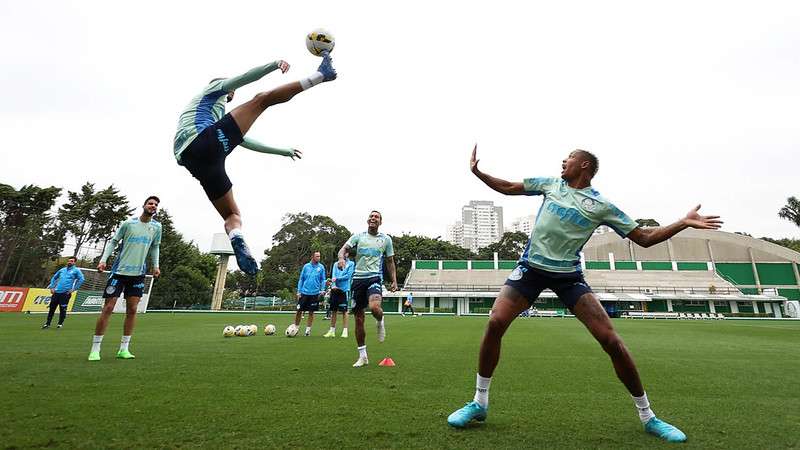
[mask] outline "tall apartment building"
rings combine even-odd
[[[536,220],[536,215],[530,215],[526,216],[520,217],[512,221],[509,227],[506,231],[511,232],[521,232],[526,235],[530,235]]]
[[[447,241],[475,252],[480,248],[485,247],[500,240],[504,231],[502,207],[494,205],[493,201],[470,201],[468,205],[463,206],[461,220],[448,227]]]

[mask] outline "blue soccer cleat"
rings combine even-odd
[[[482,422],[486,420],[488,408],[484,408],[474,401],[471,401],[461,408],[449,415],[447,420],[449,425],[458,428],[464,428],[473,420]]]
[[[322,54],[323,58],[318,70],[323,76],[323,80],[325,82],[334,80],[337,78],[337,74],[335,70],[332,65],[332,61],[330,55],[328,51],[324,51]]]
[[[231,238],[231,244],[233,248],[239,268],[244,272],[248,274],[253,275],[257,273],[259,269],[255,260],[252,256],[248,247],[241,235],[238,235]]]
[[[654,417],[644,424],[645,431],[648,433],[670,442],[676,443],[679,442],[685,442],[687,439],[686,435],[680,430],[674,426],[655,417]]]

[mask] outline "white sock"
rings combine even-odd
[[[119,350],[122,351],[128,351],[131,338],[131,336],[122,336],[121,342]]]
[[[243,234],[240,228],[234,228],[236,229],[232,229],[228,235],[230,240],[237,236],[243,236]]]
[[[632,396],[634,402],[637,408],[640,419],[642,423],[645,423],[655,416],[654,412],[651,410],[648,398],[646,392],[640,397],[636,397]]]
[[[367,359],[367,354],[366,345],[358,347],[359,355],[360,358]]]
[[[382,317],[381,320],[377,321],[380,328],[384,328],[384,320]]]
[[[336,329],[335,331],[335,327],[330,327],[329,332],[331,333],[335,333]]]
[[[300,79],[300,83],[303,90],[306,90],[322,82],[324,77],[321,72],[316,72],[309,77],[301,80]]]
[[[101,346],[102,341],[104,336],[102,335],[94,335],[92,341],[92,345],[91,352],[100,352]]]
[[[310,334],[311,330],[311,327],[307,326],[305,330],[305,332],[306,334]]]
[[[476,386],[476,390],[475,395],[473,400],[477,403],[484,408],[488,408],[489,394],[489,389],[491,381],[491,377],[486,378],[481,376],[480,374],[477,374]]]

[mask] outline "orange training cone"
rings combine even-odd
[[[396,365],[392,358],[388,357],[386,357],[377,365],[381,366],[392,367]]]

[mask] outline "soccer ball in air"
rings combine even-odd
[[[287,327],[287,328],[285,332],[286,337],[295,337],[297,334],[299,330],[298,326],[292,324]]]
[[[267,324],[264,329],[264,333],[269,336],[274,335],[276,331],[276,327],[272,324]]]
[[[306,38],[306,46],[310,53],[316,56],[321,56],[323,51],[333,52],[332,51],[335,45],[335,39],[333,35],[326,30],[319,28],[321,29],[316,29],[309,33]]]
[[[234,336],[235,332],[235,331],[234,327],[230,326],[226,326],[223,330],[223,336],[226,337],[230,337]]]

